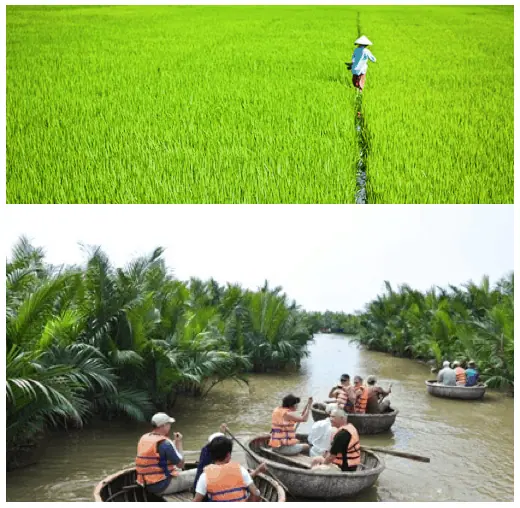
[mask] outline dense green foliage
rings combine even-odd
[[[359,149],[355,127],[356,95],[344,62],[349,61],[359,27],[374,43],[375,64],[370,64],[363,99],[364,139],[368,140],[367,193],[368,203],[513,203],[513,6],[8,6],[6,20],[7,202],[19,203],[354,203]]]
[[[298,368],[311,338],[296,304],[289,301],[279,288],[270,288],[267,283],[257,291],[244,290],[238,285],[221,286],[216,281],[192,279],[188,282],[177,281],[167,270],[159,248],[149,256],[137,259],[124,268],[114,268],[100,249],[89,249],[86,267],[53,267],[45,263],[43,250],[32,247],[23,237],[14,248],[11,259],[7,263],[7,450],[12,453],[48,426],[67,425],[80,426],[94,414],[107,419],[121,414],[141,421],[156,410],[166,410],[173,405],[178,393],[204,397],[218,382],[228,379],[246,382],[246,372]]]
[[[370,145],[367,163],[367,195],[370,203],[513,203],[514,175],[514,43],[513,6],[379,6],[361,8],[360,25],[374,43],[373,50],[378,62],[371,65],[367,74],[367,86],[363,101],[364,118]],[[501,55],[492,63],[497,51]]]
[[[435,288],[423,293],[403,284],[396,292],[386,281],[386,292],[367,305],[366,312],[361,317],[358,341],[370,349],[388,352],[399,356],[434,361],[438,367],[445,360],[466,362],[471,359],[475,360],[483,378],[490,387],[514,387],[514,276],[512,272],[491,288],[488,277],[484,277],[480,285],[470,282],[462,287]]]
[[[324,331],[334,333],[342,333],[350,335],[356,335],[359,331],[360,319],[358,315],[327,311],[323,313],[319,312],[304,312],[304,319],[307,326],[312,333],[316,333],[320,331]]]

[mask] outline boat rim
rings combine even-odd
[[[426,380],[425,383],[428,386],[432,386],[440,388],[452,389],[454,388],[471,390],[478,389],[480,390],[488,388],[485,384],[481,385],[477,385],[470,387],[458,385],[446,385],[438,384],[436,380]]]
[[[94,490],[94,502],[103,502],[103,499],[101,497],[101,490],[109,483],[119,477],[123,475],[128,474],[135,471],[135,465],[134,467],[126,468],[118,471],[106,477],[99,482],[96,486]],[[278,497],[278,502],[286,502],[286,494],[284,489],[278,481],[272,477],[268,475],[260,472],[257,476],[271,482],[276,489]],[[137,482],[134,486],[138,486]]]
[[[101,492],[102,488],[112,481],[121,476],[125,474],[128,474],[135,471],[135,467],[127,468],[126,469],[120,470],[106,477],[99,482],[96,486],[94,490],[94,498],[96,502],[101,501],[102,503]]]
[[[357,413],[347,413],[347,419],[351,416],[360,417],[384,417],[391,416],[395,415],[396,417],[399,413],[399,409],[394,409],[393,411],[382,413],[363,413],[365,414]],[[315,408],[311,405],[311,410],[319,413],[322,414],[328,415],[325,410]]]
[[[253,455],[255,459],[260,463],[265,462],[267,466],[272,465],[276,466],[276,468],[292,473],[297,472],[306,475],[330,477],[335,476],[341,477],[338,473],[334,473],[318,470],[308,470],[303,468],[299,468],[286,465],[267,458],[257,453],[251,448],[251,444],[255,441],[261,438],[270,438],[270,434],[259,434],[249,439],[246,444],[248,452]],[[379,464],[377,466],[366,471],[343,472],[340,474],[348,475],[348,477],[360,477],[371,476],[375,474],[380,474],[386,467],[382,458],[374,452],[363,449],[363,453],[375,457]],[[307,436],[308,434],[302,434],[301,435]]]

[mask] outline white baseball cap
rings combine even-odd
[[[154,426],[159,427],[170,423],[170,424],[175,422],[174,418],[166,414],[161,412],[162,413],[157,413],[152,417],[151,422]]]

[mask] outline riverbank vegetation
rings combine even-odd
[[[360,315],[360,325],[355,340],[370,349],[387,352],[402,357],[434,361],[438,368],[444,360],[466,362],[472,359],[476,361],[482,378],[491,388],[514,388],[514,273],[509,273],[492,287],[486,275],[479,284],[470,282],[460,287],[451,285],[447,288],[434,287],[426,292],[415,290],[406,284],[394,289],[387,281],[385,292],[367,305],[364,313]]]
[[[267,283],[257,291],[246,290],[235,284],[221,285],[214,280],[203,281],[193,278],[186,282],[177,280],[165,265],[162,249],[158,248],[149,256],[136,259],[123,268],[114,267],[100,248],[88,248],[86,266],[52,266],[46,263],[43,251],[22,238],[14,248],[6,267],[7,301],[6,325],[7,335],[7,435],[8,465],[15,462],[17,452],[31,444],[49,426],[80,427],[94,415],[109,418],[124,416],[139,420],[147,419],[155,410],[168,410],[181,393],[197,397],[204,396],[218,383],[224,380],[247,382],[246,373],[298,368],[311,338],[298,306],[289,300],[279,287],[271,288]]]

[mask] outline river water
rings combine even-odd
[[[374,486],[357,497],[355,501],[514,501],[514,441],[513,398],[488,391],[483,401],[459,401],[436,398],[427,394],[424,381],[431,376],[428,367],[410,360],[395,358],[385,354],[360,350],[347,337],[325,334],[315,336],[315,341],[309,348],[311,354],[297,374],[251,375],[249,387],[230,383],[216,387],[204,401],[181,400],[171,412],[177,421],[174,429],[184,434],[184,449],[197,450],[206,443],[208,435],[217,431],[220,423],[226,422],[233,433],[242,441],[255,434],[269,431],[271,412],[285,394],[292,392],[304,399],[311,395],[317,400],[323,400],[342,373],[366,376],[374,373],[384,388],[392,381],[392,405],[400,411],[391,432],[383,435],[361,436],[362,445],[383,447],[431,457],[431,462],[427,464],[381,454],[387,466]],[[45,452],[38,464],[7,473],[7,501],[92,501],[93,488],[102,478],[129,465],[133,460],[139,437],[148,430],[148,426],[129,421],[98,425],[71,434],[57,433],[47,440]],[[243,452],[235,445],[234,458],[245,464]],[[300,426],[299,431],[307,433],[313,423],[311,417],[309,422]]]

